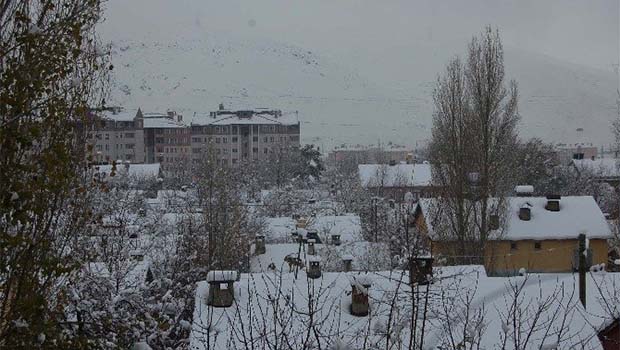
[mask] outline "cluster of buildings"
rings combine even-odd
[[[206,115],[195,115],[190,124],[183,120],[183,116],[173,111],[162,113],[145,113],[140,110],[129,111],[119,107],[113,107],[108,110],[93,113],[94,122],[86,134],[86,141],[92,147],[95,163],[100,164],[109,164],[115,161],[129,164],[160,163],[163,172],[174,172],[176,168],[199,162],[210,147],[214,151],[217,163],[233,165],[248,161],[263,161],[275,152],[300,146],[300,124],[296,114],[285,114],[280,110],[261,109],[243,110],[227,110],[221,104],[219,109]]]

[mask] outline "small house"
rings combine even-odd
[[[392,162],[388,164],[362,164],[358,165],[358,173],[360,181],[363,187],[369,190],[375,195],[393,200],[399,203],[403,202],[405,194],[409,192],[413,194],[415,198],[429,197],[433,191],[431,171],[431,165],[427,163],[421,164],[410,164]]]
[[[506,209],[499,225],[490,231],[480,262],[484,264],[489,275],[515,275],[522,267],[529,272],[572,272],[578,267],[578,236],[582,233],[586,234],[588,248],[587,265],[607,263],[608,245],[607,241],[612,235],[604,215],[593,198],[589,196],[571,196],[563,197],[552,195],[544,197],[519,196],[506,198]],[[441,222],[430,217],[433,215],[431,208],[435,199],[421,200],[416,210],[416,227],[430,239],[432,255],[437,258],[442,256],[444,260],[462,264],[466,262],[451,259],[458,255],[458,240],[450,238],[446,232],[442,232]]]

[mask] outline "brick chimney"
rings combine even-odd
[[[529,221],[531,218],[531,204],[527,202],[520,207],[519,212],[519,218],[524,221]]]

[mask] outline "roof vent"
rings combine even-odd
[[[530,197],[532,196],[534,191],[534,187],[531,185],[517,185],[514,190],[517,196],[520,197]]]
[[[524,221],[529,221],[531,218],[531,207],[532,207],[530,203],[526,202],[520,207],[519,214],[519,218]]]
[[[561,196],[559,195],[548,195],[546,196],[547,202],[545,208],[546,210],[550,211],[559,212],[560,210],[560,204]]]

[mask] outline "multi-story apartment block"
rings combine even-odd
[[[140,109],[127,111],[119,107],[114,107],[102,112],[95,112],[93,127],[88,131],[87,140],[93,147],[97,164],[106,164],[118,159],[126,163],[160,163],[162,172],[177,173],[188,170],[192,162],[196,163],[211,149],[215,152],[217,164],[235,165],[245,161],[266,161],[276,153],[300,147],[300,124],[296,114],[285,115],[279,110],[258,109],[252,110],[225,110],[221,105],[219,110],[212,112],[207,116],[195,116],[190,126],[183,122],[183,117],[172,111],[165,113],[143,113]]]
[[[113,107],[100,113],[93,114],[93,122],[90,126],[86,134],[86,142],[93,147],[94,161],[98,163],[109,163],[115,160],[128,161],[132,163],[145,163],[145,158],[144,137],[142,120],[138,118],[135,111],[125,111],[119,107]]]
[[[234,165],[244,161],[258,161],[268,159],[272,153],[300,147],[300,124],[296,114],[285,115],[279,110],[258,109],[250,110],[225,110],[221,104],[220,109],[214,112],[210,112],[209,116],[195,116],[191,126],[191,150],[193,162],[198,162],[209,148],[216,152],[218,164],[227,164]]]
[[[178,172],[190,163],[190,146],[191,130],[188,125],[182,123],[182,116],[171,111],[166,114],[154,113],[139,113],[143,122],[146,163],[160,163],[163,171],[168,172]]]

